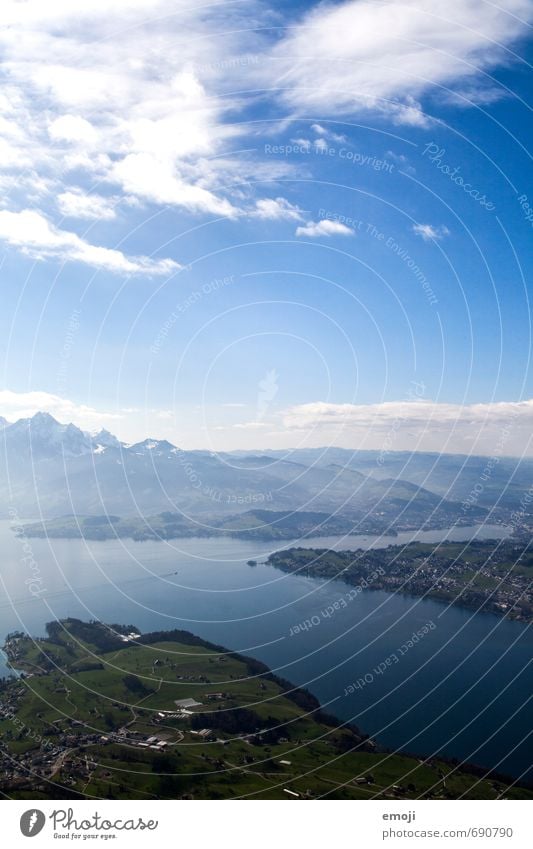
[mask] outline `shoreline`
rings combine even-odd
[[[130,649],[134,645],[142,649],[161,644],[178,642],[186,646],[204,649],[211,654],[244,664],[249,678],[272,683],[282,691],[283,696],[305,712],[306,716],[336,732],[348,731],[354,740],[354,747],[346,752],[359,751],[387,759],[401,757],[421,764],[436,765],[440,764],[452,768],[446,775],[446,781],[452,775],[475,776],[478,780],[513,786],[525,791],[532,791],[533,782],[517,779],[513,776],[469,762],[461,762],[456,758],[394,749],[378,743],[353,724],[323,710],[321,703],[309,690],[297,686],[272,672],[266,664],[249,655],[244,655],[197,636],[190,631],[175,630],[138,633],[138,641],[131,639],[114,646],[113,652]],[[44,644],[54,640],[50,634],[45,638],[35,638],[15,632],[2,648],[11,663],[17,660],[16,646],[20,640]],[[118,626],[109,626],[99,623],[87,625],[79,620],[62,620],[58,627],[65,622],[79,623],[86,628],[103,628],[115,637],[119,632],[112,630]],[[29,666],[26,674],[22,666],[22,677],[49,675],[43,670],[36,672]],[[94,655],[103,659],[112,650],[107,646],[101,655]],[[10,718],[17,725],[17,715],[15,711]],[[47,736],[42,736],[43,745],[47,745]]]

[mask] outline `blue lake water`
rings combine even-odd
[[[132,541],[27,540],[25,549],[6,524],[0,522],[1,577],[0,582],[0,634],[19,628],[31,634],[43,634],[46,621],[66,616],[134,624],[142,630],[184,628],[212,641],[265,661],[277,674],[313,691],[328,711],[345,721],[352,721],[385,746],[426,755],[438,752],[514,775],[531,777],[530,707],[533,679],[531,667],[531,629],[524,625],[427,600],[369,590],[352,599],[346,584],[284,574],[262,563],[272,546],[229,539],[199,539],[136,543]],[[308,546],[349,548],[394,545],[412,540],[438,541],[446,535],[442,530],[394,537],[360,537],[309,539],[296,544]],[[455,528],[448,537],[455,540],[502,536],[502,528],[487,527],[482,529]],[[430,624],[427,634],[405,650],[413,633]],[[345,691],[357,680],[365,682],[346,696]],[[31,582],[42,591],[37,598],[28,589]],[[260,561],[256,567],[247,566],[249,558]]]

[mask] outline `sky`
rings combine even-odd
[[[0,33],[0,255],[2,291],[0,413],[10,421],[44,410],[93,432],[104,426],[129,443],[149,437],[166,438],[181,447],[220,450],[324,446],[533,456],[530,278],[533,201],[529,109],[532,1],[353,0],[323,3],[246,0],[191,4],[183,0],[3,1]]]

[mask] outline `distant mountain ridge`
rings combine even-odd
[[[466,522],[459,500],[465,495],[444,485],[443,480],[462,468],[464,458],[436,458],[432,455],[388,455],[384,464],[376,462],[380,452],[359,452],[340,449],[219,453],[182,450],[168,441],[149,438],[129,446],[104,429],[93,436],[72,424],[60,424],[49,413],[38,413],[33,417],[0,426],[0,515],[7,516],[12,509],[25,519],[51,519],[67,515],[98,516],[106,513],[128,517],[150,516],[167,511],[182,513],[186,521],[201,517],[232,515],[259,508],[275,511],[313,511],[353,517],[354,523],[364,522],[364,530],[392,527],[448,526],[456,521]],[[483,518],[489,505],[477,502],[468,512],[469,523]],[[478,475],[481,461],[478,457],[470,477]],[[432,477],[427,471],[441,463],[440,472]],[[465,481],[462,490],[467,492],[472,480]]]

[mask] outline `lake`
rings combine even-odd
[[[276,545],[227,539],[194,539],[157,542],[16,539],[6,522],[0,522],[1,577],[0,582],[0,631],[2,636],[15,628],[40,636],[47,621],[66,616],[134,624],[144,631],[179,627],[266,662],[277,674],[311,690],[328,710],[344,721],[350,720],[385,746],[425,755],[438,752],[514,775],[532,777],[527,740],[531,725],[528,703],[532,689],[530,628],[525,625],[426,600],[371,590],[351,598],[347,584],[282,573],[263,563],[270,551],[294,544]],[[418,533],[403,533],[395,537],[356,537],[308,539],[294,543],[308,547],[364,548],[402,544],[414,539],[436,542],[447,535],[443,530]],[[500,526],[478,528],[454,528],[447,537],[456,540],[503,537],[505,531]],[[32,584],[41,594],[33,597],[28,588]],[[410,645],[413,633],[426,630]],[[249,559],[260,561],[256,567],[246,565]]]

